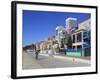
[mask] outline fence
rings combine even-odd
[[[90,48],[91,49],[89,46],[88,48],[81,49],[83,48],[75,49],[67,49],[66,51],[66,55],[69,56],[77,56],[75,57],[84,56],[90,56],[91,54]]]

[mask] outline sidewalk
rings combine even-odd
[[[36,61],[34,58],[31,57],[34,57],[26,53],[23,53],[22,58],[23,56],[22,61],[23,65],[22,63],[22,69],[37,69],[41,67]]]
[[[22,69],[35,69],[50,68],[56,68],[71,67],[81,67],[90,66],[90,62],[79,59],[77,59],[73,58],[62,55],[63,56],[59,55],[53,55],[53,56],[46,54],[40,53],[38,57],[40,58],[37,60],[35,58],[35,54],[32,52],[24,52],[23,55]],[[74,61],[72,60],[74,59]]]
[[[69,60],[75,62],[80,62],[90,64],[91,62],[90,58],[88,57],[70,57],[63,54],[64,55],[60,54],[53,55],[54,58],[62,59],[63,60],[66,60],[64,59]],[[48,56],[49,57],[51,55],[47,54],[42,54],[42,53],[39,55]]]

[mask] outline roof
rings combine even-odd
[[[87,31],[83,29],[79,29],[74,32],[71,34],[73,34],[78,32]]]
[[[66,21],[71,20],[77,20],[77,18],[74,18],[70,17],[66,19]]]

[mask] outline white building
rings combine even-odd
[[[89,20],[86,20],[78,25],[79,27],[79,29],[90,30],[91,26],[91,19],[87,19]]]
[[[56,33],[59,45],[62,45],[63,43],[63,47],[66,43],[67,45],[68,39],[68,38],[71,34],[71,29],[75,28],[76,26],[77,28],[77,19],[76,18],[72,18],[70,17],[65,20],[66,24],[65,28],[62,26],[58,26],[56,27],[56,31],[57,35]]]
[[[77,18],[74,18],[70,17],[66,19],[66,28],[69,34],[71,33],[71,29],[77,27]]]
[[[60,46],[63,44],[66,44],[67,42],[67,40],[66,40],[68,36],[66,28],[65,28],[62,26],[57,26],[56,31],[57,35],[56,33],[57,37],[57,40]]]
[[[89,45],[89,40],[90,41],[88,37],[90,37],[85,35],[89,35],[86,33],[91,30],[91,22],[89,18],[88,20],[86,20],[80,23],[78,29],[73,33],[72,33],[71,37],[72,35],[73,45],[72,43],[73,48],[77,50],[77,49],[82,48],[80,49],[84,49],[84,45],[86,45],[88,43]],[[81,55],[84,56],[84,53]],[[87,41],[88,41],[88,42],[87,42]]]

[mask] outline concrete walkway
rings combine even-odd
[[[33,56],[30,55],[24,52],[22,56],[23,57],[22,60],[22,68],[25,69],[36,69],[41,67],[36,61],[33,57]]]
[[[58,55],[53,56],[45,54],[39,54],[39,58],[37,61],[35,58],[35,54],[32,52],[25,52],[23,53],[23,57],[22,62],[23,60],[22,64],[22,68],[25,69],[36,69],[51,68],[56,68],[71,67],[81,67],[90,66],[90,62],[78,59],[74,59],[69,57],[63,56],[56,56]]]
[[[66,60],[70,60],[71,61],[84,63],[90,64],[91,62],[91,60],[89,59],[86,58],[88,57],[84,58],[86,57],[82,58],[84,57],[80,58],[74,57],[70,57],[63,55],[53,55],[54,59],[55,58]],[[41,54],[39,55],[48,56],[49,58],[49,55],[47,54]]]

